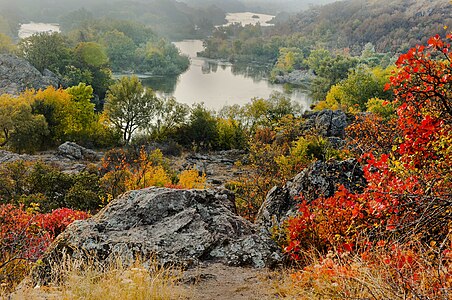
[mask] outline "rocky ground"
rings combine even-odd
[[[183,295],[174,299],[195,300],[260,300],[283,299],[284,291],[286,284],[280,282],[281,274],[274,270],[227,266],[220,263],[202,265],[188,270],[183,273],[179,283],[175,288]],[[33,288],[30,279],[23,282],[19,289],[15,293],[11,295],[11,300],[21,300],[25,299],[23,295],[26,293],[28,300],[58,300],[63,298],[62,293],[56,289],[51,287],[37,287]]]
[[[206,266],[190,270],[185,273],[183,277],[191,279],[185,284],[185,289],[187,289],[187,293],[192,299],[197,300],[227,299],[230,300],[264,300],[277,299],[281,297],[278,293],[277,273],[267,269],[258,269],[238,267],[231,267],[220,264],[211,264]],[[189,281],[194,281],[191,285]]]
[[[29,286],[45,284],[49,263],[58,259],[63,251],[78,259],[83,259],[87,253],[99,260],[108,260],[112,253],[126,260],[136,256],[147,257],[156,253],[159,263],[182,265],[186,270],[179,285],[185,291],[186,299],[278,299],[278,275],[269,268],[280,268],[283,258],[279,248],[270,238],[269,229],[277,223],[282,222],[296,211],[297,203],[293,197],[303,192],[309,200],[321,195],[330,196],[340,183],[352,190],[361,188],[364,183],[362,169],[356,161],[350,160],[339,162],[315,162],[283,187],[276,187],[270,191],[258,214],[256,222],[251,223],[236,214],[234,202],[234,195],[224,189],[224,184],[241,173],[235,162],[246,159],[245,153],[240,151],[222,151],[208,154],[186,153],[171,160],[172,166],[178,170],[194,168],[207,175],[210,190],[174,190],[162,188],[153,188],[128,192],[111,202],[95,216],[85,221],[76,221],[56,239],[42,259],[42,263],[34,271]],[[99,163],[100,154],[71,143],[65,143],[55,151],[36,156],[20,155],[0,150],[0,163],[19,159],[30,160],[41,160],[58,165],[68,172],[82,171],[89,163]],[[306,115],[307,124],[330,138],[341,140],[348,120],[344,113],[324,111]],[[37,299],[58,299],[58,292],[43,288],[34,290]]]
[[[46,70],[42,73],[40,72],[27,61],[10,54],[0,54],[0,94],[10,94],[17,95],[27,89],[32,88],[36,90],[40,89],[44,89],[50,86],[58,87],[59,83],[57,76],[48,70]]]

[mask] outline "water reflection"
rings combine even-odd
[[[243,75],[244,77],[253,79],[254,82],[256,82],[264,80],[268,80],[267,75],[270,71],[271,70],[271,66],[265,65],[267,66],[260,65],[238,64],[233,64],[231,70],[234,75]]]
[[[160,76],[154,76],[152,77],[142,78],[141,81],[144,86],[152,88],[153,90],[162,92],[165,94],[173,94],[177,85],[179,76],[166,76],[168,77]]]
[[[305,91],[288,87],[278,84],[273,84],[268,81],[267,76],[270,66],[260,65],[232,64],[204,58],[196,57],[196,53],[202,50],[202,41],[196,40],[191,40],[175,43],[182,52],[190,56],[191,60],[191,64],[188,70],[184,73],[178,76],[154,77],[144,79],[143,84],[157,91],[157,95],[165,97],[175,97],[179,102],[188,104],[190,105],[197,102],[204,102],[209,108],[218,110],[225,105],[229,105],[238,104],[242,105],[248,103],[253,97],[264,98],[269,98],[273,92],[279,92],[284,94],[293,100],[299,102],[301,106],[308,108],[311,102],[307,97]]]

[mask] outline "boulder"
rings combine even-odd
[[[33,272],[35,282],[45,281],[51,263],[61,258],[61,254],[65,253],[80,258],[94,258],[101,261],[119,258],[127,263],[137,256],[145,258],[154,257],[162,264],[175,264],[189,267],[204,262],[217,262],[233,266],[270,267],[280,262],[281,256],[278,246],[267,236],[259,234],[256,226],[235,213],[234,195],[225,190],[179,190],[163,188],[150,188],[141,190],[127,192],[110,203],[96,215],[89,219],[72,223],[64,232],[60,234],[43,257],[42,262]]]
[[[87,160],[92,161],[99,160],[100,158],[100,154],[92,150],[83,147],[73,142],[65,142],[58,147],[58,154],[67,158],[74,160]]]
[[[323,111],[309,112],[306,113],[302,116],[305,120],[304,126],[303,126],[305,130],[313,130],[325,137],[333,137],[344,138],[345,134],[345,128],[349,125],[348,119],[346,115],[343,111],[339,110],[321,110]]]
[[[12,162],[19,160],[29,161],[33,158],[29,155],[24,154],[20,154],[4,150],[0,150],[0,164]]]
[[[315,76],[312,71],[298,70],[293,70],[295,71],[281,75],[276,75],[273,79],[275,83],[283,84],[287,83],[295,85],[306,85],[310,83],[315,77]]]
[[[339,185],[344,185],[350,192],[361,192],[365,186],[366,182],[362,168],[355,159],[350,159],[343,161],[332,161],[328,162],[318,161],[312,164],[287,183],[283,188],[275,187],[270,190],[258,213],[256,222],[264,231],[268,231],[273,226],[279,224],[289,217],[296,213],[299,201],[296,200],[296,196],[303,195],[308,203],[322,196],[327,197],[333,196]]]
[[[38,89],[44,89],[49,86],[59,87],[59,80],[53,73],[47,70],[44,75],[42,74],[26,60],[17,57],[9,54],[0,54],[0,95],[5,93],[17,95],[29,88]]]
[[[4,150],[0,150],[0,165],[13,162],[18,161],[34,162],[41,161],[45,163],[59,168],[62,172],[70,174],[75,173],[79,173],[85,170],[89,162],[85,159],[81,161],[67,158],[60,155],[53,151],[48,151],[48,152],[36,155],[20,154]],[[89,163],[93,163],[92,159]]]

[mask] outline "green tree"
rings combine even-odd
[[[188,125],[184,127],[180,135],[181,142],[187,145],[193,145],[202,149],[211,149],[216,147],[217,143],[218,136],[217,125],[217,120],[214,115],[214,112],[208,110],[204,105],[204,103],[194,104],[191,110]]]
[[[311,82],[310,91],[311,95],[314,101],[321,101],[325,99],[326,95],[331,87],[347,77],[349,70],[353,69],[357,65],[358,61],[356,58],[342,55],[338,55],[334,56],[326,50],[322,49],[320,50],[313,50],[305,62],[317,77]]]
[[[159,99],[156,101],[155,114],[155,124],[152,128],[152,135],[157,139],[163,139],[167,138],[170,134],[174,133],[179,127],[186,123],[187,119],[190,110],[187,104],[178,103],[174,98],[168,98],[166,99]]]
[[[132,69],[131,62],[134,57],[137,47],[131,38],[125,35],[124,33],[114,29],[103,34],[101,38],[100,42],[105,48],[109,58],[113,71],[130,70]]]
[[[124,143],[128,144],[134,132],[138,129],[144,129],[148,128],[155,114],[155,107],[157,98],[154,92],[150,89],[145,89],[136,75],[131,77],[122,77],[116,84],[112,85],[107,93],[106,101],[104,109],[104,114],[106,118],[117,130],[121,131]]]
[[[44,116],[32,114],[32,109],[29,103],[21,97],[17,98],[7,95],[2,95],[0,98],[0,146],[7,146],[11,149],[18,152],[25,152],[32,153],[40,148],[44,139],[48,133],[47,124]]]
[[[104,48],[100,44],[93,42],[81,42],[75,47],[74,53],[78,59],[78,61],[88,67],[101,67],[107,65],[108,61],[108,57],[106,53]]]
[[[40,114],[44,116],[48,125],[50,139],[48,142],[48,146],[57,145],[67,140],[67,133],[70,132],[72,118],[76,115],[76,110],[71,100],[71,95],[66,90],[60,89],[56,89],[53,87],[48,87],[47,89],[37,91],[39,92],[26,94],[23,96],[31,98],[31,105],[34,114]]]
[[[74,114],[69,116],[70,119],[68,123],[68,127],[66,131],[66,135],[72,140],[82,141],[83,140],[89,140],[92,128],[93,128],[96,121],[96,117],[94,109],[95,105],[90,101],[93,97],[93,88],[85,83],[81,83],[77,86],[71,87],[66,89],[66,91],[71,97],[71,105],[74,106]]]
[[[68,65],[71,59],[71,51],[67,41],[64,36],[58,33],[38,33],[21,40],[18,45],[18,54],[27,60],[41,72],[46,68],[58,74],[63,74],[66,65]]]
[[[385,84],[389,82],[390,68],[383,70],[379,68],[371,69],[364,65],[361,65],[349,72],[349,74],[347,78],[332,87],[326,96],[325,101],[320,101],[316,108],[317,109],[330,108],[335,109],[340,108],[346,111],[355,112],[366,110],[368,100],[372,98],[378,98],[390,100],[392,99],[392,95],[390,91],[384,91]]]

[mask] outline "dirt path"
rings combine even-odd
[[[212,264],[187,271],[184,275],[185,282],[189,285],[188,299],[199,300],[257,300],[278,299],[278,296],[273,293],[270,285],[271,272],[267,270],[263,270],[247,268],[230,267],[220,264]]]

